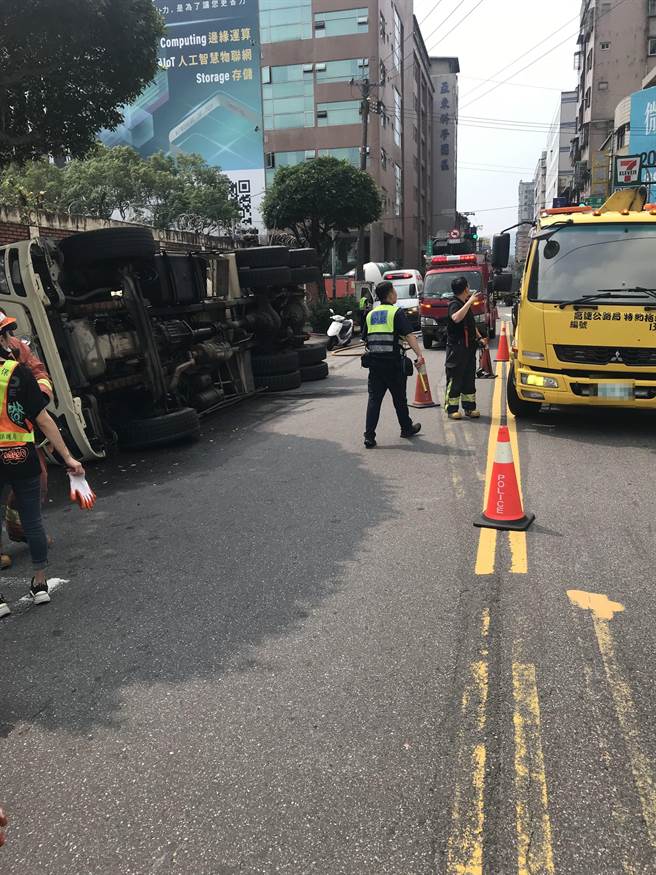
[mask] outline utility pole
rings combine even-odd
[[[361,92],[361,107],[360,109],[362,121],[362,142],[360,156],[360,169],[366,172],[367,164],[368,140],[368,123],[370,108],[369,103],[371,84],[368,78],[365,78],[358,84]],[[356,280],[364,280],[364,272],[363,268],[365,256],[365,231],[364,227],[360,227],[358,234]]]

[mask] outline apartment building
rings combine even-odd
[[[534,181],[520,181],[518,188],[518,223],[525,222],[532,222],[535,216],[534,207]],[[529,226],[525,225],[518,228],[516,232],[515,245],[515,258],[517,263],[521,263],[525,262],[528,252],[529,240]]]
[[[572,193],[573,170],[570,158],[571,141],[576,132],[577,98],[577,91],[566,91],[561,93],[560,101],[548,134],[546,154],[546,192],[545,201],[547,207],[551,207],[555,198],[565,197],[569,199]]]
[[[580,28],[575,59],[579,76],[576,133],[572,141],[571,156],[574,168],[574,186],[577,197],[606,196],[609,191],[609,156],[605,146],[613,132],[615,108],[626,95],[641,88],[644,80],[656,65],[656,0],[634,0],[620,4],[611,0],[582,0],[580,11]]]
[[[412,0],[377,0],[369,5],[353,0],[260,0],[265,148],[267,176],[270,181],[278,167],[293,165],[325,154],[346,159],[359,166],[362,137],[360,81],[367,79],[372,83],[368,132],[367,169],[383,191],[384,206],[382,219],[371,226],[366,239],[366,259],[376,261],[402,261],[411,255],[414,266],[430,205],[423,206],[422,189],[430,175],[428,92],[425,71],[427,65],[425,48],[412,13]]]
[[[432,197],[433,204],[432,233],[447,232],[459,226],[456,207],[457,199],[457,140],[459,88],[458,75],[460,71],[459,59],[455,57],[430,57],[431,76],[434,88],[433,119],[433,140],[435,156]]]
[[[403,265],[422,269],[426,245],[432,236],[433,181],[439,156],[434,157],[434,144],[439,142],[434,136],[434,84],[431,78],[431,65],[417,21],[413,16],[412,63],[408,57],[404,67],[406,79],[404,92],[406,96],[405,127],[405,140],[403,152],[404,208],[404,230]]]
[[[541,154],[537,163],[533,183],[534,198],[533,209],[533,217],[537,217],[547,204],[546,203],[547,160],[547,153],[545,149]]]

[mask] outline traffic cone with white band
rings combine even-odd
[[[439,407],[439,404],[433,401],[432,397],[425,364],[423,365],[414,365],[417,369],[417,376],[415,397],[414,401],[409,403],[409,407],[418,408]]]
[[[535,518],[535,514],[525,514],[523,507],[515,470],[508,427],[500,425],[486,509],[479,519],[474,522],[474,526],[501,530],[524,531],[531,525]]]
[[[502,325],[502,329],[497,350],[496,359],[497,362],[506,362],[510,361],[509,348],[506,333],[506,324],[505,321]]]

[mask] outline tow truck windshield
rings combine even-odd
[[[424,298],[453,298],[451,286],[452,281],[461,276],[467,280],[470,290],[474,294],[480,290],[482,284],[481,277],[481,273],[477,271],[451,271],[443,273],[436,273],[428,274],[425,279],[423,294]]]
[[[645,299],[650,297],[647,291],[653,284],[653,254],[656,243],[656,226],[641,224],[610,224],[561,228],[557,236],[537,241],[537,250],[532,267],[528,291],[528,300],[564,304],[606,299],[644,307]]]

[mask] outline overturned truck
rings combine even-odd
[[[324,347],[305,345],[307,314],[304,284],[320,280],[315,250],[262,247],[225,252],[171,252],[160,249],[147,227],[107,228],[57,240],[39,238],[0,247],[0,308],[18,321],[18,333],[45,363],[55,384],[51,410],[72,450],[84,459],[103,458],[113,447],[155,446],[200,435],[200,417],[262,389],[285,390],[328,375]]]

